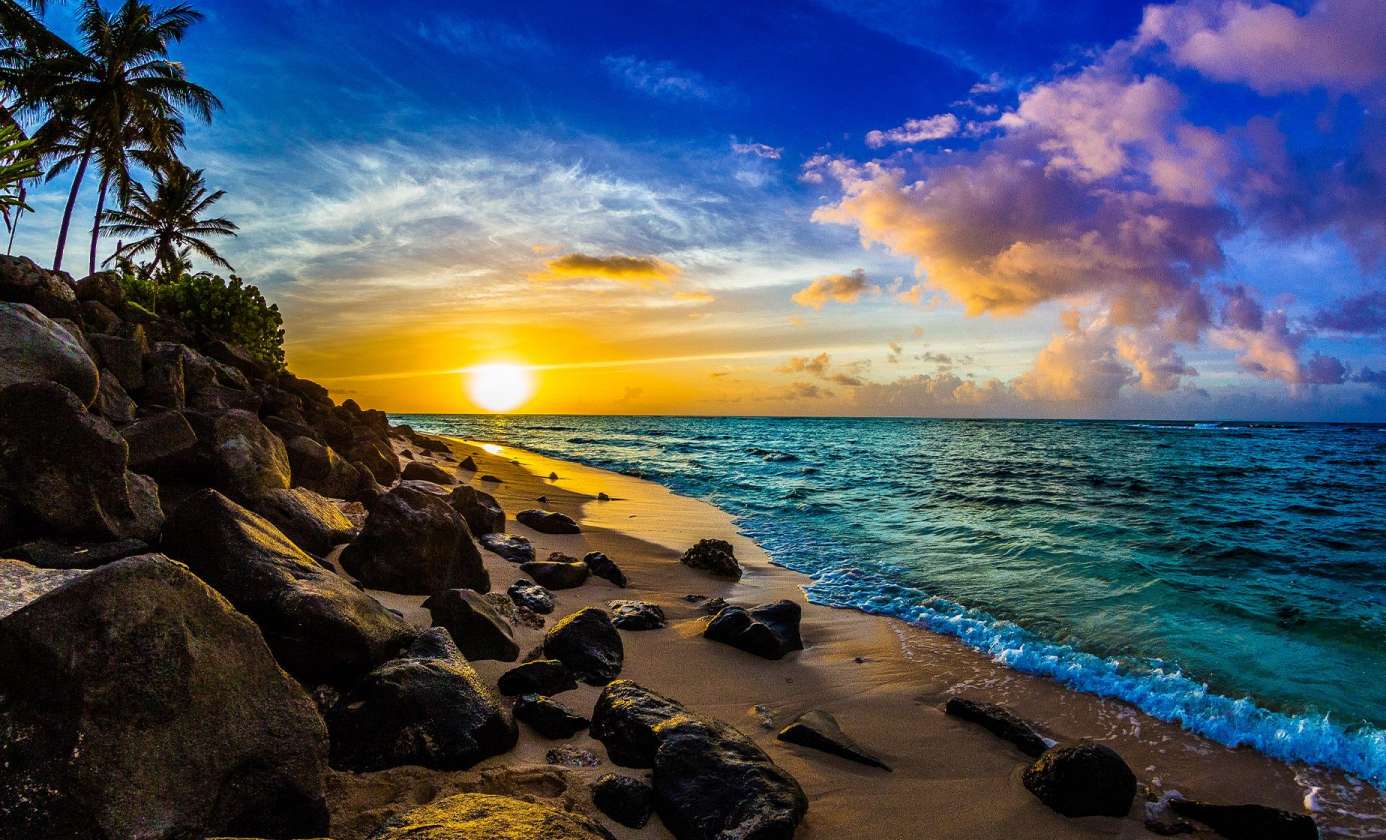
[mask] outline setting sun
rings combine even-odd
[[[471,400],[479,407],[491,412],[508,412],[522,405],[533,394],[534,386],[532,372],[526,367],[514,364],[488,364],[470,368],[466,372],[466,387]]]

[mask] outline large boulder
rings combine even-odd
[[[446,628],[466,659],[473,661],[486,659],[512,662],[519,658],[519,647],[515,641],[510,625],[496,612],[483,595],[468,589],[449,589],[432,595],[423,604],[429,611],[434,626]]]
[[[64,273],[45,270],[25,256],[0,256],[0,301],[28,304],[51,318],[64,317],[75,317],[77,313],[77,298],[70,278]]]
[[[125,293],[120,281],[120,275],[113,271],[103,271],[86,276],[75,283],[76,299],[81,302],[97,302],[112,310],[119,310],[125,299]]]
[[[73,334],[28,304],[0,303],[0,389],[13,384],[27,382],[55,382],[66,387],[76,395],[84,406],[90,406],[97,396],[99,384],[99,374],[96,364]]]
[[[645,826],[654,809],[654,794],[651,785],[643,780],[627,776],[607,773],[597,779],[592,785],[592,802],[602,813],[623,826],[638,829]]]
[[[543,737],[552,740],[569,738],[588,727],[589,721],[560,702],[539,694],[528,694],[517,698],[512,711],[516,720],[528,725]]]
[[[286,489],[290,486],[291,468],[286,448],[281,439],[270,431],[252,412],[233,410],[225,413],[216,419],[212,433],[212,450],[217,488],[235,498],[242,500],[256,499],[273,489]]]
[[[508,536],[502,533],[483,533],[479,538],[481,545],[506,560],[513,563],[526,563],[535,559],[535,553],[534,546],[528,538],[521,536]]]
[[[85,571],[77,570],[43,568],[17,559],[0,559],[0,618],[10,615],[45,594],[81,576]]]
[[[540,533],[549,534],[574,534],[582,532],[580,526],[569,517],[561,513],[535,509],[528,509],[519,512],[515,516],[516,521]]]
[[[479,538],[484,535],[505,532],[505,515],[501,507],[493,496],[466,485],[455,488],[450,497],[450,502],[463,516],[473,534]]]
[[[1223,805],[1174,797],[1169,803],[1171,811],[1180,816],[1197,821],[1209,827],[1228,840],[1319,840],[1320,832],[1312,816],[1254,804],[1238,805]]]
[[[502,674],[497,683],[498,689],[503,695],[512,696],[530,694],[552,695],[577,688],[577,684],[572,675],[562,663],[556,660],[539,659],[524,663]]]
[[[622,641],[606,612],[596,608],[586,608],[566,617],[553,626],[544,637],[542,650],[545,657],[561,661],[576,677],[587,684],[597,686],[606,685],[618,676],[623,665],[624,653]]]
[[[725,643],[767,659],[777,660],[790,652],[804,649],[799,629],[801,609],[797,603],[788,599],[747,609],[737,606],[725,606],[710,622],[703,633],[705,638]]]
[[[755,838],[759,840],[790,840],[808,810],[808,799],[796,780],[776,764],[753,742],[728,724],[684,714],[660,723],[655,730],[659,745],[654,762],[653,781],[656,809],[666,827],[680,840],[725,840],[729,838]]]
[[[1132,771],[1119,754],[1103,744],[1058,745],[1048,750],[1022,773],[1022,784],[1049,807],[1068,817],[1103,816],[1123,817],[1129,812],[1136,792],[1137,781]]]
[[[802,714],[777,734],[778,740],[830,753],[866,765],[890,770],[887,764],[850,738],[841,728],[834,716],[825,711],[815,709]]]
[[[0,391],[0,490],[13,499],[41,524],[67,537],[105,539],[135,538],[150,541],[157,535],[164,519],[153,480],[127,470],[128,444],[107,421],[86,411],[80,399],[63,386],[52,382],[14,384]]]
[[[0,790],[0,836],[20,838],[133,838],[171,840],[229,834],[282,837],[322,835],[329,829],[322,784],[327,748],[324,725],[306,693],[279,669],[255,626],[187,569],[157,554],[107,564],[45,595],[0,621],[0,764],[6,771]]]
[[[458,650],[443,628],[434,628],[421,635],[403,658],[389,661],[369,673],[339,701],[327,716],[332,742],[332,766],[362,772],[415,764],[437,770],[460,770],[513,748],[519,736],[514,722]]]
[[[95,350],[102,367],[111,371],[116,377],[127,392],[137,392],[144,388],[145,384],[143,364],[144,357],[148,349],[142,328],[136,327],[129,336],[95,333],[88,335],[88,340]]]
[[[370,587],[399,593],[428,595],[448,589],[466,588],[485,593],[490,590],[490,581],[479,552],[462,517],[444,498],[408,485],[400,485],[376,501],[360,534],[342,553],[341,562],[344,569]]]
[[[387,486],[398,480],[401,474],[398,458],[385,440],[372,439],[352,440],[346,450],[346,455],[353,463],[362,463],[377,481]]]
[[[564,555],[551,555],[550,560],[526,562],[520,565],[520,570],[529,575],[539,584],[550,590],[561,590],[579,587],[586,581],[590,573],[588,566],[580,562],[555,559]]]
[[[350,542],[357,535],[357,529],[336,504],[330,500],[306,488],[271,489],[254,501],[253,509],[275,525],[286,536],[306,552],[325,557],[336,545]]]
[[[122,386],[119,380],[106,369],[102,369],[96,399],[89,408],[116,426],[124,426],[134,421],[137,416],[137,406]]]
[[[157,342],[146,354],[144,360],[144,386],[139,395],[141,404],[181,410],[186,407],[187,387],[185,377],[183,346],[172,342]]]
[[[160,477],[186,471],[194,464],[198,445],[198,438],[191,425],[183,414],[177,411],[164,411],[145,417],[122,429],[121,433],[129,447],[130,467]]]
[[[960,697],[951,697],[945,704],[945,714],[980,725],[998,737],[1015,745],[1020,751],[1036,759],[1049,748],[1049,744],[1029,723],[1002,706]]]
[[[354,495],[361,483],[361,475],[357,468],[341,457],[330,447],[326,446],[307,436],[298,436],[289,440],[286,447],[291,466],[292,485],[305,487],[330,498],[347,499]]]
[[[438,800],[394,818],[372,836],[370,840],[612,840],[612,835],[597,823],[579,814],[555,809],[505,796],[475,793],[464,793]]]
[[[194,494],[179,505],[163,531],[164,550],[183,561],[257,624],[283,667],[307,685],[345,684],[398,653],[415,635],[412,627],[343,578],[322,568],[268,521],[209,488]]]
[[[126,539],[102,542],[63,543],[46,539],[39,539],[6,548],[5,552],[12,557],[45,569],[67,570],[78,569],[89,569],[132,556],[149,553],[151,547],[142,540]]]
[[[441,485],[450,485],[456,483],[456,479],[446,471],[435,465],[419,461],[412,461],[405,465],[401,473],[401,480],[417,480],[426,481]]]
[[[625,679],[613,680],[603,689],[595,705],[589,732],[593,738],[603,743],[612,762],[618,765],[634,768],[648,768],[653,766],[659,743],[655,730],[661,724],[686,711],[679,702]]]
[[[716,576],[736,580],[741,578],[742,570],[735,557],[732,545],[724,540],[714,539],[703,539],[682,554],[681,562],[691,568],[702,570]]]

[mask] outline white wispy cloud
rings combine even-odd
[[[708,80],[700,73],[666,60],[649,60],[630,55],[607,55],[602,62],[612,79],[625,88],[651,97],[673,100],[710,102],[727,97],[729,89]]]

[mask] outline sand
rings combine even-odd
[[[670,620],[666,629],[622,633],[626,654],[623,676],[681,701],[693,711],[733,723],[799,780],[812,804],[797,837],[812,840],[851,838],[1025,838],[1152,837],[1144,826],[1145,801],[1176,790],[1186,796],[1228,803],[1252,802],[1300,811],[1311,788],[1321,808],[1343,807],[1360,815],[1315,814],[1328,833],[1364,836],[1386,835],[1386,805],[1379,792],[1331,772],[1285,765],[1248,749],[1231,750],[1148,716],[1124,703],[1103,700],[1008,670],[960,643],[889,618],[808,604],[803,592],[810,579],[772,564],[757,544],[737,533],[732,518],[709,504],[673,494],[657,484],[504,446],[454,440],[456,458],[471,454],[479,471],[457,473],[455,463],[415,453],[456,473],[460,480],[494,495],[507,513],[507,531],[531,538],[541,559],[554,550],[578,557],[591,550],[605,551],[631,579],[626,590],[596,577],[580,588],[555,592],[557,607],[548,624],[578,609],[629,597],[659,604]],[[329,780],[335,840],[366,837],[390,815],[448,793],[469,790],[508,793],[596,815],[585,785],[607,771],[647,777],[647,773],[611,765],[601,744],[584,734],[560,742],[547,741],[523,725],[516,750],[454,774],[407,767],[371,774],[334,773]],[[953,694],[1004,703],[1058,742],[1088,738],[1110,745],[1125,757],[1143,786],[1129,817],[1068,819],[1043,806],[1019,782],[1027,757],[979,727],[945,716],[942,705]],[[708,614],[689,594],[748,604],[791,598],[803,605],[804,650],[773,662],[700,637]],[[776,740],[775,733],[802,712],[817,708],[831,712],[850,736],[892,765],[891,773]],[[706,536],[730,541],[746,573],[738,583],[718,580],[678,563],[682,551]],[[514,513],[533,506],[559,511],[582,523],[583,534],[567,536],[542,535],[512,521]],[[546,764],[546,752],[559,745],[588,750],[601,760],[595,768],[568,768]],[[494,592],[502,592],[522,575],[517,566],[483,550]],[[422,626],[429,623],[419,598],[376,592],[376,596]],[[556,697],[581,714],[589,715],[600,689],[584,686]],[[639,831],[601,820],[619,838],[669,838],[657,817]],[[516,625],[515,634],[523,652],[538,645],[544,631]],[[480,661],[474,667],[491,682],[516,663]]]

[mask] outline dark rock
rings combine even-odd
[[[494,497],[464,484],[453,491],[449,500],[453,507],[462,514],[474,536],[505,532],[505,514]]]
[[[245,500],[253,500],[274,489],[287,489],[290,485],[291,469],[286,448],[282,441],[260,422],[257,416],[247,411],[232,410],[216,418],[212,434],[212,455],[215,468],[216,486],[234,498]]]
[[[503,483],[501,479],[495,476],[487,474],[480,477],[480,481],[492,483],[499,484]]]
[[[502,695],[512,696],[528,694],[552,695],[577,688],[577,683],[571,673],[562,663],[556,660],[540,659],[524,663],[502,674],[498,681],[498,688]]]
[[[97,301],[84,301],[79,304],[80,320],[84,328],[90,333],[109,333],[121,327],[121,319],[112,309]]]
[[[48,271],[40,267],[26,256],[0,256],[0,301],[28,304],[51,318],[62,317],[75,317],[77,299],[72,282],[65,273]]]
[[[555,472],[551,472],[548,476],[549,480],[558,480],[559,476]]]
[[[596,767],[601,763],[599,757],[594,753],[588,750],[569,745],[562,745],[547,751],[545,756],[546,762],[550,764],[575,768],[585,768]]]
[[[583,557],[583,561],[591,571],[592,575],[605,579],[624,589],[628,584],[628,579],[618,566],[602,552],[595,551],[588,553]]]
[[[250,380],[264,380],[269,378],[272,372],[268,365],[260,361],[243,348],[225,341],[218,340],[210,343],[205,348],[207,355],[216,360],[239,370]]]
[[[738,580],[742,577],[742,571],[734,555],[733,547],[726,541],[715,539],[703,539],[683,553],[680,561],[689,567],[706,571],[715,576]]]
[[[811,710],[801,715],[777,734],[777,739],[829,753],[870,766],[891,770],[884,762],[863,748],[843,732],[835,718],[829,713],[819,710]]]
[[[137,406],[114,375],[104,368],[101,372],[97,396],[90,409],[117,426],[123,426],[132,422],[136,419]]]
[[[559,660],[580,680],[590,685],[598,686],[607,684],[619,674],[623,664],[623,645],[619,634],[604,611],[594,608],[586,608],[564,618],[548,631],[543,642],[544,657]]]
[[[403,480],[419,480],[432,482],[441,485],[450,485],[456,483],[456,479],[446,471],[435,465],[419,461],[412,461],[406,464],[401,474]]]
[[[368,507],[372,507],[388,492],[386,488],[377,482],[374,475],[366,464],[358,461],[351,464],[358,476],[358,485],[347,498],[352,501],[359,502]]]
[[[1048,750],[1022,774],[1022,782],[1027,789],[1052,809],[1068,817],[1101,816],[1125,816],[1129,811],[1136,792],[1136,778],[1122,757],[1108,746],[1097,744],[1060,745]]]
[[[611,840],[610,833],[593,821],[579,814],[555,809],[505,796],[475,793],[464,793],[442,799],[408,812],[391,820],[379,831],[371,836],[371,840]]]
[[[953,696],[945,704],[945,713],[980,725],[995,735],[1013,744],[1027,755],[1037,758],[1050,747],[1031,725],[1002,706]]]
[[[544,587],[530,581],[521,579],[516,581],[508,588],[507,593],[511,599],[516,605],[524,607],[539,615],[547,615],[553,612],[555,604],[552,594]]]
[[[357,535],[357,529],[336,504],[323,496],[305,488],[272,489],[255,500],[253,509],[276,526],[281,532],[306,552],[322,556],[327,554],[337,545],[349,542]]]
[[[347,457],[354,463],[362,463],[375,479],[382,484],[388,486],[400,478],[399,459],[386,442],[378,440],[359,440],[353,442],[346,450]]]
[[[91,569],[120,559],[150,552],[148,544],[137,539],[124,539],[115,541],[69,545],[49,540],[38,540],[14,546],[5,550],[6,555],[46,569]]]
[[[603,743],[611,761],[622,766],[634,768],[648,768],[653,766],[659,743],[655,730],[659,725],[685,712],[684,707],[676,701],[628,680],[618,679],[607,685],[602,691],[595,705],[590,728],[591,737]]]
[[[86,571],[78,569],[61,569],[43,568],[21,559],[0,559],[0,619],[21,609],[40,597],[82,576]]]
[[[371,587],[407,594],[432,594],[446,589],[465,588],[485,593],[490,590],[490,581],[479,552],[462,517],[444,498],[403,484],[385,494],[375,504],[360,535],[341,554],[340,562],[345,570]]]
[[[52,382],[14,384],[0,391],[0,489],[42,524],[70,538],[117,539],[132,538],[150,541],[156,537],[164,519],[153,480],[127,470],[128,450],[125,441],[104,419],[86,412],[80,400],[64,387]]]
[[[144,357],[144,386],[139,395],[140,404],[181,410],[186,407],[187,390],[183,363],[184,359],[183,346],[170,342],[157,342]]]
[[[210,489],[197,492],[179,505],[163,531],[163,548],[183,561],[259,626],[284,669],[309,686],[322,682],[345,684],[396,654],[414,635],[414,629],[343,578],[322,568],[266,520]]]
[[[355,493],[361,483],[361,475],[357,468],[342,458],[330,447],[325,446],[306,436],[297,436],[287,441],[286,448],[291,467],[292,485],[305,487],[330,498],[347,499]]]
[[[509,562],[522,563],[533,561],[535,556],[534,547],[528,538],[521,536],[507,536],[501,533],[484,533],[479,538],[481,545]]]
[[[53,382],[65,386],[76,395],[84,407],[91,405],[98,393],[99,375],[96,364],[72,333],[30,305],[0,302],[0,389],[13,384],[32,382]]]
[[[1204,824],[1229,840],[1318,840],[1320,833],[1315,820],[1310,816],[1254,804],[1242,805],[1221,805],[1193,800],[1176,798],[1169,801],[1170,809],[1177,814]]]
[[[0,765],[5,766],[5,783],[0,786],[0,836],[20,838],[145,838],[167,840],[233,834],[273,837],[322,835],[329,829],[322,784],[327,744],[323,724],[306,693],[279,669],[254,625],[184,567],[156,554],[116,562],[85,574],[0,621],[0,732],[25,734],[0,739]]]
[[[530,726],[543,737],[553,740],[568,738],[588,727],[590,721],[575,713],[563,704],[546,696],[531,693],[519,697],[514,704],[513,712],[516,719]]]
[[[532,577],[535,581],[551,590],[559,590],[579,587],[586,581],[590,573],[588,567],[580,562],[559,562],[549,560],[545,561],[532,561],[521,564],[521,570]]]
[[[514,723],[441,627],[424,632],[403,658],[383,663],[343,696],[327,718],[331,739],[331,762],[334,768],[365,772],[405,765],[417,765],[437,770],[463,770],[490,756],[512,750],[519,735]]]
[[[666,827],[677,837],[695,840],[723,840],[731,837],[764,840],[790,840],[808,810],[808,799],[795,779],[777,765],[752,741],[727,724],[683,714],[659,724],[656,733],[659,743],[654,762],[653,783],[657,811]]]
[[[598,501],[611,501],[609,495],[604,492],[599,492],[596,497]]]
[[[429,610],[433,625],[446,628],[466,658],[473,661],[486,659],[512,662],[519,658],[519,648],[514,639],[510,626],[495,611],[482,595],[468,589],[450,589],[432,595],[423,605]]]
[[[232,410],[240,410],[256,414],[261,411],[261,399],[251,392],[215,384],[208,384],[189,396],[186,402],[190,408],[201,411],[219,413]]]
[[[88,339],[99,357],[101,367],[108,369],[119,379],[122,386],[128,392],[138,392],[145,387],[143,360],[148,349],[142,329],[137,328],[132,337],[102,334],[90,334]]]
[[[112,310],[119,309],[125,300],[124,290],[120,282],[119,275],[113,271],[104,271],[89,275],[76,282],[75,287],[76,300],[83,302],[92,301],[98,302]]]
[[[198,438],[192,427],[182,413],[175,411],[163,411],[143,418],[124,428],[121,433],[129,448],[129,461],[131,468],[157,476],[164,476],[186,471],[194,464]]]
[[[703,610],[708,614],[714,616],[729,605],[724,598],[717,596],[706,600],[703,606]]]
[[[705,638],[725,643],[767,659],[779,659],[790,652],[803,649],[799,628],[801,609],[797,603],[788,599],[747,609],[736,606],[724,607],[709,623],[703,634]]]
[[[469,455],[464,457],[459,464],[459,469],[475,472],[477,471],[477,466],[472,456]]]
[[[642,780],[627,776],[608,773],[598,778],[592,785],[593,804],[604,814],[619,824],[631,828],[641,828],[647,823],[654,808],[654,793],[651,785]]]
[[[561,513],[545,511],[537,509],[527,509],[515,515],[516,521],[540,533],[549,534],[575,534],[581,532],[581,528],[569,517]]]
[[[632,600],[619,600],[609,602],[612,612],[612,622],[617,628],[630,631],[654,630],[663,627],[665,623],[665,614],[659,606],[644,601]]]

